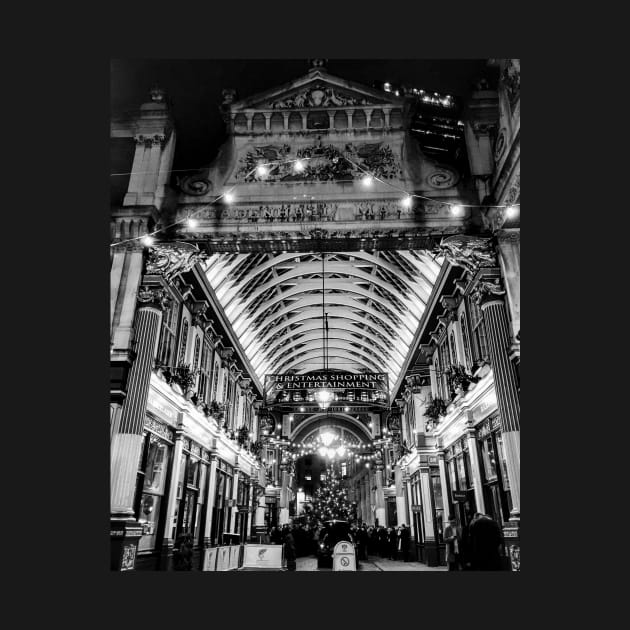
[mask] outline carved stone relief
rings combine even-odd
[[[332,87],[317,83],[313,86],[309,86],[290,95],[281,97],[274,100],[269,101],[266,106],[275,109],[296,109],[320,107],[362,106],[372,104],[365,98],[352,96]]]
[[[157,244],[150,248],[146,266],[146,274],[161,274],[167,281],[171,281],[176,275],[189,271],[196,263],[206,259],[207,255],[199,250],[196,246],[189,243],[163,243]]]
[[[442,240],[440,244],[434,248],[433,253],[445,257],[451,264],[462,267],[471,273],[475,273],[480,267],[492,267],[496,266],[496,254],[489,238],[483,238],[474,236],[460,235],[454,235]]]

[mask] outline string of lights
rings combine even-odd
[[[343,159],[356,169],[364,174],[360,183],[366,188],[370,188],[375,180],[405,195],[400,203],[406,208],[410,208],[415,198],[436,202],[448,207],[451,213],[455,216],[461,215],[464,208],[504,208],[508,217],[515,216],[521,203],[516,203],[508,205],[488,204],[468,204],[444,201],[415,193],[411,193],[388,181],[381,179],[359,164],[343,155],[332,160]],[[222,199],[228,204],[235,203],[234,191],[241,183],[237,183],[216,197],[210,202],[201,206],[188,214],[188,216],[143,235],[111,243],[110,248],[131,242],[140,241],[146,247],[151,247],[155,241],[154,236],[178,225],[186,224],[189,228],[194,229],[199,224],[196,215],[211,207]],[[304,171],[306,161],[313,159],[322,159],[321,155],[260,163],[244,175],[244,179],[255,173],[262,179],[270,173],[271,168],[285,164],[293,164],[294,171],[298,173]],[[123,175],[119,173],[111,176]]]

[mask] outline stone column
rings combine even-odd
[[[410,477],[406,476],[404,479],[405,489],[407,499],[408,511],[409,524],[411,532],[411,536],[412,540],[415,540],[415,519],[413,518],[413,514],[411,510],[413,503],[411,492],[412,492],[411,488]],[[414,558],[415,556],[415,549],[414,551]]]
[[[353,110],[345,110],[346,114],[348,118],[348,129],[352,129],[352,122],[353,114]]]
[[[265,515],[266,508],[264,488],[258,487],[257,493],[258,495],[255,501],[255,519],[254,523],[255,531],[257,536],[261,536],[266,532]]]
[[[427,561],[427,566],[439,566],[439,557],[438,544],[433,516],[433,505],[431,497],[431,489],[430,470],[428,466],[420,466],[420,484],[422,500],[422,510],[425,533],[425,539],[424,543]]]
[[[112,337],[112,350],[116,357],[121,353],[127,353],[130,349],[136,308],[137,296],[143,269],[143,252],[141,247],[133,246],[127,247],[121,246],[116,248],[110,276],[110,321]]]
[[[218,461],[218,457],[215,453],[211,453],[210,458],[210,467],[208,472],[208,476],[206,500],[207,511],[206,514],[206,521],[204,525],[204,530],[203,541],[204,549],[207,549],[211,547],[211,539],[212,517],[215,499]]]
[[[329,123],[329,128],[330,130],[334,130],[334,125],[335,111],[328,111]]]
[[[232,506],[229,510],[229,521],[230,525],[228,531],[231,533],[238,533],[236,526],[236,520],[237,508],[236,506],[238,494],[238,485],[241,474],[240,470],[237,465],[234,469],[233,483],[232,494]]]
[[[152,137],[149,152],[149,156],[148,173],[146,173],[143,184],[143,193],[154,195],[157,189],[162,146],[165,141],[165,136],[157,134]]]
[[[451,498],[447,481],[447,476],[445,460],[445,455],[443,450],[438,450],[438,464],[440,476],[440,480],[443,502],[443,507],[446,518],[450,515],[454,515],[452,499]]]
[[[252,132],[253,113],[251,112],[246,112],[245,115],[246,117],[247,131]]]
[[[184,432],[181,427],[182,421],[182,412],[178,414],[178,424],[180,427],[175,434],[175,441],[171,466],[171,470],[170,481],[166,503],[166,512],[164,536],[161,551],[160,564],[160,568],[167,570],[171,567],[172,557],[172,550],[174,546],[176,529],[176,520],[178,513],[178,487],[183,480],[180,479],[181,461],[183,453],[184,441]]]
[[[269,112],[263,112],[263,114],[265,118],[265,129],[268,133],[269,132],[271,131],[270,127],[271,113]]]
[[[302,122],[302,130],[307,130],[307,112],[301,112]]]
[[[372,109],[365,109],[364,111],[366,118],[366,129],[370,127],[371,120],[371,116],[373,111]]]
[[[123,205],[132,205],[136,202],[137,196],[143,189],[144,173],[142,166],[145,160],[145,141],[144,136],[139,134],[135,136],[136,147],[132,164],[130,178],[128,188]]]
[[[288,493],[289,479],[288,464],[283,461],[280,465],[281,477],[281,487],[279,507],[280,507],[279,524],[282,525],[289,522],[289,502]]]
[[[376,510],[375,517],[380,525],[386,526],[386,514],[383,481],[384,468],[382,460],[376,460],[380,462],[376,466],[375,478],[376,482]]]
[[[390,126],[390,119],[391,109],[387,108],[383,110],[384,112],[385,128],[389,128]]]
[[[499,258],[503,279],[504,277],[507,293],[507,301],[510,309],[512,330],[511,328],[514,339],[520,332],[520,229],[505,229],[498,231],[497,238],[499,254]]]
[[[284,125],[284,130],[285,132],[289,130],[289,112],[282,112]]]
[[[139,307],[135,319],[135,350],[136,356],[129,372],[128,389],[122,408],[117,432],[112,436],[110,456],[111,514],[112,536],[112,569],[125,570],[134,569],[137,544],[141,531],[134,516],[134,503],[138,463],[140,459],[143,437],[143,432],[150,380],[158,340],[162,309],[166,299],[165,292],[161,289],[145,288],[138,292]]]
[[[513,507],[509,524],[504,527],[504,535],[513,570],[520,570],[520,404],[515,369],[509,358],[512,336],[503,299],[487,290],[488,285],[484,283],[477,291],[477,297],[480,302],[484,317],[484,321],[497,398],[503,445],[505,452],[507,471]]]
[[[471,472],[473,480],[473,487],[477,511],[485,513],[485,503],[483,493],[483,488],[481,470],[478,453],[475,431],[471,426],[472,420],[472,412],[468,411],[469,419],[465,430],[471,467]]]

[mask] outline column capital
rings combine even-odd
[[[440,244],[435,246],[432,253],[445,257],[450,264],[461,267],[470,273],[475,274],[480,268],[489,267],[497,267],[497,258],[493,241],[491,237],[483,237],[457,234],[443,239]]]
[[[165,310],[169,305],[172,300],[167,291],[163,288],[145,285],[142,285],[139,289],[137,295],[138,308],[154,308],[161,311]]]
[[[480,306],[482,310],[494,303],[504,304],[503,296],[506,292],[500,278],[496,277],[494,278],[480,278],[473,290],[471,292],[471,297],[474,302]]]
[[[158,243],[149,248],[145,268],[145,273],[163,276],[168,281],[173,280],[177,275],[191,270],[196,263],[204,260],[208,257],[206,253],[200,251],[198,247],[189,243]]]

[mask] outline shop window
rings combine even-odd
[[[452,329],[449,334],[450,350],[450,356],[452,365],[457,365],[458,363],[455,341],[454,333]]]
[[[467,303],[471,319],[473,346],[475,362],[488,361],[488,352],[485,328],[481,308],[473,301],[469,299]]]
[[[145,432],[144,437],[141,459],[138,470],[138,488],[136,510],[137,521],[143,526],[143,534],[139,542],[138,551],[147,551],[155,548],[158,531],[158,526],[160,511],[165,490],[165,484],[171,446],[151,432]]]
[[[176,300],[173,300],[163,314],[158,353],[158,362],[163,365],[172,366],[174,361],[176,337],[176,328],[179,315],[180,305]]]
[[[484,469],[486,480],[495,480],[497,477],[497,470],[496,459],[492,435],[490,435],[483,441],[482,448],[483,459],[484,465]]]
[[[192,369],[195,370],[199,369],[200,351],[201,345],[201,340],[199,335],[195,335],[194,349],[193,358]]]
[[[467,322],[466,321],[466,317],[464,311],[460,315],[460,325],[462,333],[462,337],[465,355],[467,364],[470,369],[472,367],[473,363],[470,347]]]
[[[443,505],[442,489],[439,472],[439,469],[431,469],[430,476],[434,505],[436,537],[439,543],[443,543],[444,512]]]
[[[183,319],[182,329],[178,362],[178,365],[184,364],[186,355],[187,342],[188,336],[189,324],[187,319]]]
[[[204,338],[203,342],[200,362],[198,392],[199,399],[207,403],[212,402],[209,393],[212,376],[211,369],[212,352],[208,341]]]

